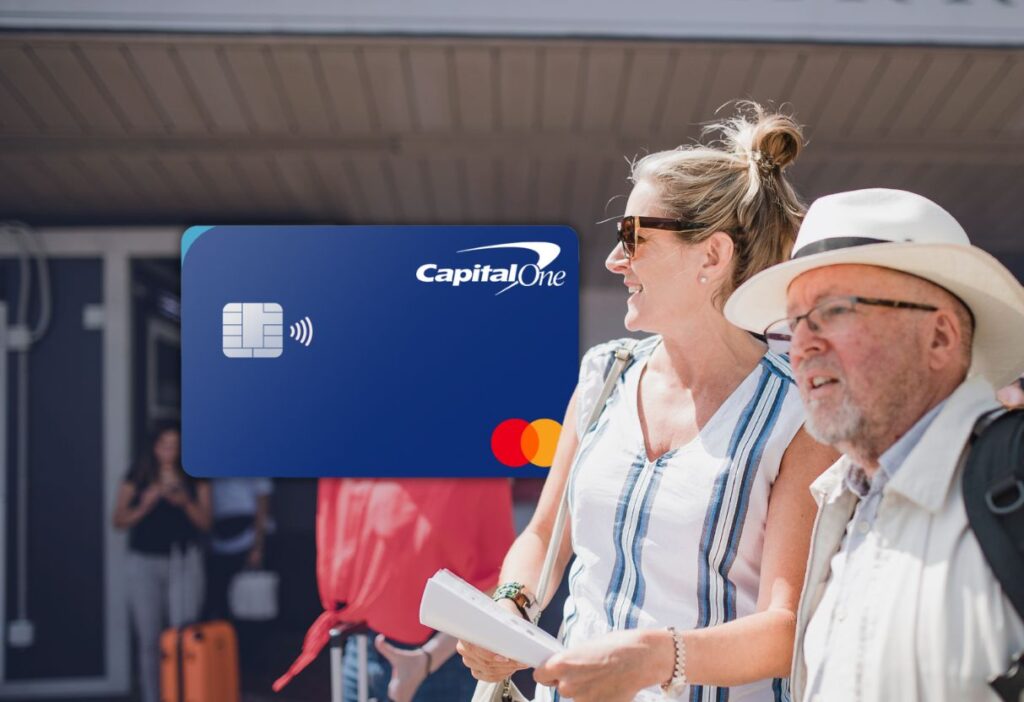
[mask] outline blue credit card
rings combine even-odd
[[[190,228],[182,237],[182,461],[193,476],[544,477],[550,465],[563,414],[577,377],[579,240],[571,228],[560,226],[217,226]]]

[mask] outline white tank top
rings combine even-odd
[[[614,352],[625,340],[611,341],[588,350],[581,365],[577,408],[580,448],[570,473],[569,494],[574,561],[569,573],[570,595],[565,604],[561,638],[569,648],[613,630],[673,626],[682,630],[712,626],[755,613],[769,495],[785,451],[805,419],[787,358],[769,352],[718,409],[694,440],[649,462],[637,411],[638,378],[661,338],[655,335],[640,342],[594,428],[587,431],[584,425],[600,392]],[[789,699],[787,680],[768,680],[737,687],[691,686],[681,698],[693,702],[766,702]],[[550,689],[537,687],[537,702],[570,702]],[[646,702],[665,699],[657,686],[640,692],[634,700]]]

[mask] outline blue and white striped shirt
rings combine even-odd
[[[755,612],[769,495],[785,451],[805,419],[787,359],[768,352],[690,442],[649,461],[637,410],[638,378],[661,337],[655,336],[642,340],[595,427],[587,431],[583,425],[600,391],[612,355],[621,340],[599,345],[583,356],[578,394],[580,449],[570,475],[570,501],[574,562],[569,574],[570,596],[565,605],[562,638],[569,647],[618,629],[674,627],[688,629],[717,625]],[[764,702],[789,698],[785,681],[767,680],[731,689],[692,685],[683,698],[695,702],[738,700]],[[635,699],[644,702],[664,699],[657,686],[641,692]],[[537,702],[566,702],[550,690],[538,688]]]

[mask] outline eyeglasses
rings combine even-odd
[[[801,320],[806,320],[810,331],[824,336],[840,333],[854,316],[857,305],[879,306],[888,308],[927,311],[938,311],[938,307],[919,303],[885,299],[870,298],[855,296],[828,298],[813,307],[805,314],[781,319],[769,325],[764,332],[769,350],[782,354],[789,352],[792,336]]]
[[[683,220],[641,216],[624,216],[616,222],[618,241],[622,246],[627,257],[631,258],[635,255],[637,244],[637,231],[642,228],[649,228],[681,232],[686,231],[699,231],[707,228],[706,225],[690,222]]]

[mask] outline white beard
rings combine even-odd
[[[844,392],[841,403],[837,408],[827,411],[815,401],[805,401],[805,406],[807,411],[806,428],[809,434],[818,442],[834,446],[838,444],[854,442],[865,438],[867,423],[862,412]]]

